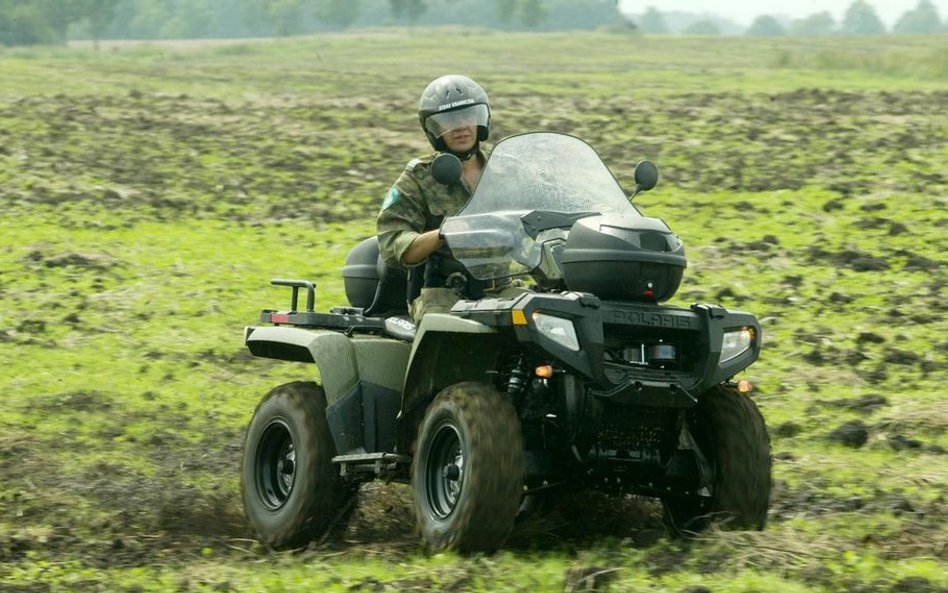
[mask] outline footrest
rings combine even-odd
[[[358,454],[342,455],[332,458],[332,463],[340,465],[340,475],[345,476],[351,473],[373,473],[377,475],[394,470],[401,464],[405,465],[410,464],[411,459],[409,456],[392,453],[368,453],[364,454]]]

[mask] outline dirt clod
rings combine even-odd
[[[832,441],[834,441],[849,447],[857,448],[861,447],[867,443],[869,434],[867,426],[861,421],[857,420],[845,423],[830,433],[827,438]]]
[[[864,413],[870,413],[875,411],[882,407],[887,406],[888,402],[887,398],[879,394],[868,394],[856,399],[820,400],[816,401],[821,405],[852,410]]]
[[[920,355],[914,352],[892,348],[887,351],[884,359],[886,363],[898,365],[910,365],[918,363],[921,359]]]
[[[773,430],[773,435],[780,438],[791,438],[799,434],[804,429],[798,424],[792,421],[788,421],[776,426]]]
[[[896,450],[916,449],[920,449],[923,447],[923,443],[919,440],[906,437],[902,435],[897,435],[888,439],[888,442],[891,447]]]
[[[891,593],[935,593],[936,589],[929,580],[923,577],[915,576],[902,578],[894,584],[891,589]]]
[[[885,342],[885,338],[877,333],[871,332],[860,332],[856,339],[856,344],[866,344],[864,343],[880,344]]]

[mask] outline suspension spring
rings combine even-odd
[[[507,393],[509,400],[517,406],[529,379],[529,374],[524,363],[522,355],[518,355],[515,364],[509,369],[509,377],[507,385]]]

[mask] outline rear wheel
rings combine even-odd
[[[718,385],[702,395],[698,405],[689,417],[689,429],[712,471],[710,483],[696,495],[684,496],[670,496],[663,499],[666,523],[673,532],[680,534],[702,531],[713,522],[727,529],[763,529],[766,523],[771,483],[771,462],[769,440],[764,420],[753,400],[729,386]]]
[[[325,414],[326,402],[324,391],[313,382],[293,382],[276,387],[267,394],[257,407],[247,432],[243,451],[241,481],[244,509],[250,523],[264,544],[272,548],[286,548],[302,546],[323,532],[349,492],[331,461],[335,453]]]
[[[513,525],[521,501],[523,478],[523,446],[520,424],[513,406],[492,387],[483,383],[465,382],[445,388],[430,405],[420,426],[412,470],[416,517],[423,539],[431,549],[455,549],[463,552],[491,550],[502,544]]]

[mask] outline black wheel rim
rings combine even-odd
[[[461,495],[464,479],[464,457],[462,444],[458,430],[452,423],[445,422],[436,429],[425,459],[424,482],[427,501],[432,515],[440,521],[449,517],[456,507]]]
[[[291,432],[286,422],[282,419],[274,419],[263,431],[256,449],[255,462],[255,471],[257,490],[265,507],[270,510],[277,510],[285,504],[292,491],[296,473],[296,451]]]

